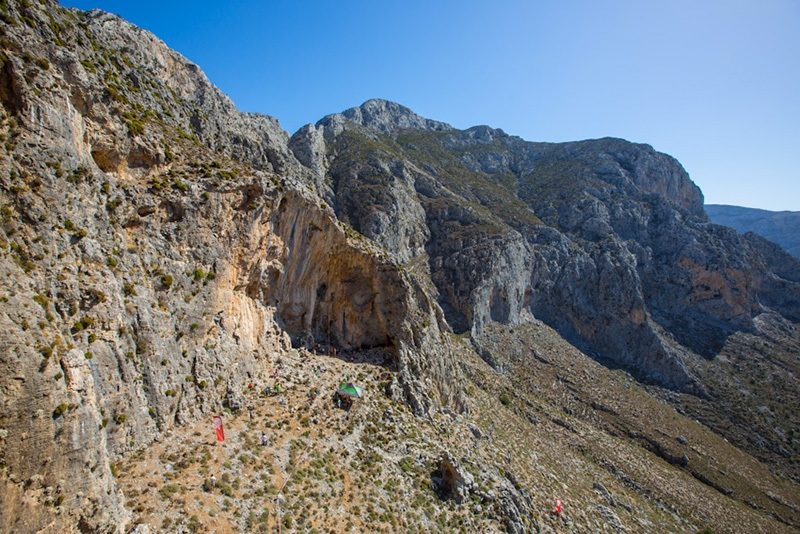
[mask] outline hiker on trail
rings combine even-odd
[[[210,479],[212,487],[216,487],[216,478],[214,474],[213,473],[210,475]]]
[[[561,500],[557,498],[556,501],[556,514],[557,516],[561,516],[562,510],[562,504]]]
[[[261,442],[262,446],[267,446],[268,442],[268,440],[267,436],[264,431],[262,431],[261,436]]]
[[[265,396],[269,397],[270,395],[270,388],[271,387],[267,386],[265,388]]]
[[[281,387],[279,383],[276,383],[275,386],[275,393],[279,395],[281,391]]]

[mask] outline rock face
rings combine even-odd
[[[706,205],[705,208],[711,220],[717,224],[731,227],[743,234],[751,232],[780,245],[783,249],[791,254],[796,258],[800,258],[800,213],[788,211],[776,212],[765,210],[735,206],[719,205]]]
[[[492,320],[513,325],[533,315],[545,321],[582,349],[637,371],[644,378],[685,391],[702,392],[703,388],[687,366],[697,356],[712,358],[734,331],[757,332],[753,319],[767,307],[795,320],[800,287],[791,275],[794,263],[774,267],[755,243],[709,221],[704,211],[702,194],[677,161],[646,146],[614,138],[557,144],[527,142],[483,125],[461,132],[441,123],[427,124],[407,109],[377,100],[325,119],[297,134],[289,145],[299,154],[309,153],[308,131],[324,140],[327,156],[308,166],[325,172],[320,180],[338,218],[385,247],[395,260],[429,272],[449,324],[456,332],[470,332],[477,349],[481,350],[483,327]]]
[[[438,461],[438,469],[433,478],[433,482],[439,494],[445,499],[452,499],[459,504],[467,503],[469,499],[482,503],[478,506],[493,506],[507,531],[516,534],[523,534],[530,531],[539,532],[538,524],[533,515],[533,508],[530,495],[527,491],[521,490],[512,472],[506,472],[503,477],[481,471],[481,476],[491,479],[495,489],[485,492],[480,491],[476,482],[469,470],[446,451]]]
[[[414,273],[401,270],[381,248],[341,223],[312,189],[318,177],[313,151],[298,160],[289,148],[289,137],[271,117],[239,113],[196,67],[149,34],[110,14],[63,9],[56,4],[3,3],[0,97],[4,146],[0,158],[0,202],[2,206],[0,316],[3,326],[0,356],[0,531],[122,532],[129,517],[110,471],[114,460],[149,443],[173,426],[242,403],[241,391],[251,383],[266,384],[268,371],[293,344],[318,342],[344,349],[388,347],[395,357],[386,366],[393,375],[391,392],[421,414],[440,407],[464,410],[458,370],[441,332],[448,327],[428,284]]]

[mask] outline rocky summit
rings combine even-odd
[[[0,322],[0,532],[156,532],[797,532],[800,527],[800,330],[800,262],[771,242],[709,221],[701,192],[678,162],[646,145],[611,138],[565,143],[530,142],[485,125],[463,130],[418,115],[400,104],[375,99],[287,134],[272,117],[241,112],[191,63],[154,36],[111,14],[63,8],[52,1],[1,0],[0,5]],[[359,387],[334,395],[348,381]]]

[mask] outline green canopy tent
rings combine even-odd
[[[363,388],[355,385],[350,382],[341,384],[337,392],[339,396],[353,398],[361,398],[363,395]]]

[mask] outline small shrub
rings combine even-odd
[[[164,498],[168,498],[175,493],[179,492],[181,488],[178,484],[173,483],[167,484],[159,490],[160,495]]]
[[[407,473],[414,470],[414,463],[412,457],[405,457],[400,460],[399,465],[402,470]]]
[[[67,411],[68,407],[67,403],[62,403],[57,406],[53,412],[53,415],[56,417],[62,416]]]
[[[121,205],[122,201],[123,200],[119,197],[114,198],[116,199],[110,200],[106,203],[106,207],[107,211],[112,212],[114,212],[119,205]]]
[[[166,274],[161,276],[161,283],[166,289],[170,289],[172,284],[173,284],[173,277],[170,275]]]
[[[126,125],[129,131],[133,135],[140,135],[144,134],[145,130],[144,122],[138,119],[132,119],[126,121]]]
[[[114,418],[115,423],[119,425],[123,424],[126,420],[126,415],[123,413],[119,414],[117,414]]]
[[[138,296],[138,295],[133,284],[126,281],[123,285],[123,294],[126,296]]]
[[[87,340],[89,344],[91,344],[95,342],[97,338],[96,334],[94,333],[90,333]]]
[[[507,393],[503,392],[499,397],[500,402],[505,406],[507,406],[511,404],[511,400]]]

